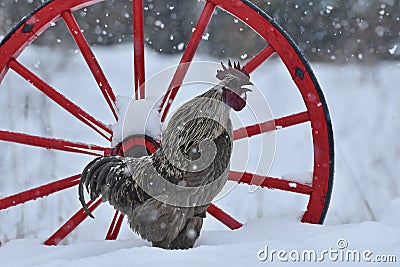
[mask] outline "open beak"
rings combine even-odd
[[[242,87],[240,88],[246,92],[251,92],[254,91],[248,88]],[[245,87],[246,85],[253,86],[254,84],[253,83],[249,81],[249,83],[248,81],[245,85],[244,83]]]

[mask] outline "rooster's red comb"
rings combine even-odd
[[[243,67],[241,67],[239,62],[234,62],[233,66],[232,67],[232,63],[229,59],[228,62],[228,67],[226,67],[221,61],[222,69],[223,70],[217,70],[217,74],[216,77],[220,80],[222,80],[229,75],[238,76],[240,79],[243,74],[247,77],[245,78],[250,78],[250,76],[247,72]]]

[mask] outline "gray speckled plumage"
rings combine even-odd
[[[192,247],[199,236],[207,208],[213,199],[221,190],[227,179],[232,148],[232,127],[229,115],[231,108],[223,103],[223,96],[222,91],[231,80],[227,77],[218,85],[201,95],[185,103],[175,112],[163,134],[162,145],[153,155],[140,158],[110,156],[97,158],[88,165],[83,172],[79,190],[80,199],[83,204],[83,185],[85,185],[93,200],[102,194],[103,201],[107,201],[116,209],[127,215],[130,227],[143,238],[151,242],[153,246],[169,249],[186,249]]]

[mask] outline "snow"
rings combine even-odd
[[[41,245],[40,241],[27,239],[10,241],[1,247],[0,262],[10,267],[25,266],[81,266],[92,267],[116,265],[121,266],[139,266],[144,264],[152,266],[185,266],[189,264],[194,267],[207,265],[212,266],[219,266],[223,265],[236,266],[286,266],[287,262],[299,264],[301,266],[308,266],[315,261],[307,258],[295,260],[294,253],[301,255],[306,251],[314,251],[319,259],[325,250],[335,252],[330,257],[326,254],[324,260],[317,262],[326,266],[361,266],[366,263],[370,266],[382,266],[373,262],[377,256],[392,256],[399,255],[400,251],[399,241],[400,237],[400,230],[397,226],[387,222],[392,222],[392,218],[386,218],[381,221],[352,224],[319,226],[299,223],[297,217],[283,217],[275,220],[261,219],[250,222],[240,229],[235,231],[204,231],[194,248],[189,250],[171,251],[151,247],[148,243],[139,239],[111,241],[87,241],[74,244],[54,247],[48,247]],[[385,214],[391,213],[391,217],[400,218],[400,197],[391,204]],[[353,258],[340,257],[341,253],[346,256],[349,251],[361,254],[360,261],[353,262]],[[280,259],[271,252],[285,251],[293,256],[286,255]],[[261,251],[267,252],[268,258],[264,255]],[[369,257],[363,258],[364,254]]]
[[[389,49],[389,53],[392,55],[394,55],[398,47],[397,45],[394,45],[393,48]]]
[[[269,251],[313,250],[320,252],[331,248],[338,250],[337,241],[345,239],[350,250],[372,251],[374,255],[400,255],[400,182],[398,178],[400,154],[399,130],[400,124],[398,62],[383,62],[370,66],[312,64],[327,100],[331,113],[336,145],[336,173],[331,205],[324,226],[299,223],[300,217],[307,204],[306,196],[228,183],[228,188],[215,203],[240,221],[246,223],[242,229],[230,231],[208,215],[201,236],[194,249],[181,251],[168,251],[152,247],[131,232],[125,222],[118,241],[102,241],[114,212],[105,204],[95,211],[96,219],[86,221],[73,232],[61,246],[47,247],[40,244],[80,207],[75,188],[0,213],[0,263],[5,266],[107,266],[119,264],[131,265],[170,266],[221,266],[280,266],[278,259],[260,261],[257,254],[267,246]],[[6,112],[0,114],[1,129],[98,144],[108,146],[107,142],[71,117],[10,71],[0,89],[0,102]],[[309,124],[303,124],[249,140],[235,143],[235,152],[232,168],[236,170],[256,171],[296,182],[309,182],[313,159]],[[114,138],[115,143],[124,135],[143,131],[143,122],[127,129],[131,132],[123,132],[121,124],[115,124],[94,80],[90,75],[79,53],[31,47],[20,58],[21,62],[32,69],[75,103],[120,132]],[[2,176],[13,179],[1,179],[0,195],[6,196],[56,179],[79,173],[92,157],[0,143],[2,154],[0,165]],[[234,116],[235,123],[247,125],[257,121],[304,111],[304,105],[287,72],[278,60],[272,58],[252,75],[252,80],[260,89],[248,95],[249,107]],[[148,92],[150,98],[130,103],[132,76],[131,57],[131,45],[120,45],[112,48],[96,48],[95,52],[111,83],[118,93],[118,109],[121,116],[128,106],[134,110],[128,114],[153,113],[160,97],[157,90]],[[159,55],[146,50],[147,77],[151,77],[178,61],[180,57]],[[191,98],[210,84],[199,86],[189,85],[178,96],[177,103]],[[151,126],[147,133],[160,134],[159,118],[150,116]],[[332,262],[326,258],[323,265],[345,266],[360,265],[356,263]],[[143,116],[124,119],[130,124]],[[195,60],[215,60],[201,56]],[[64,74],[72,71],[74,79]],[[299,264],[309,267],[308,261]]]
[[[184,43],[182,42],[180,43],[179,43],[177,47],[179,51],[183,50],[184,46]]]
[[[303,172],[301,173],[296,173],[284,174],[282,177],[282,179],[286,180],[300,183],[305,184],[312,184],[313,174],[312,172]]]
[[[116,104],[118,109],[118,116],[120,120],[112,126],[113,132],[113,144],[116,145],[127,137],[134,135],[147,135],[151,137],[155,140],[161,140],[162,127],[161,116],[158,111],[162,98],[149,96],[145,99],[134,100],[125,96],[118,96]]]

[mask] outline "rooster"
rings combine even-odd
[[[84,168],[79,185],[79,199],[86,212],[93,218],[85,203],[83,191],[85,186],[93,201],[101,195],[103,200],[108,202],[115,208],[127,216],[130,228],[144,239],[150,241],[153,246],[168,249],[185,249],[192,248],[200,233],[207,209],[213,199],[221,190],[227,180],[232,150],[232,126],[230,118],[230,110],[240,111],[246,106],[247,92],[252,90],[243,87],[252,84],[248,73],[237,62],[233,66],[229,60],[228,67],[222,64],[222,69],[217,71],[218,84],[206,92],[185,103],[174,113],[163,133],[162,145],[154,154],[140,158],[113,156],[97,157]]]

